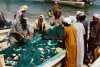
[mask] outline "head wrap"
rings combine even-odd
[[[44,15],[40,15],[39,18],[40,16],[44,19],[42,20],[45,20],[45,16]]]

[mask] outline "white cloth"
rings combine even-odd
[[[71,19],[72,23],[73,24],[77,22],[76,16],[71,16],[70,14],[69,18]]]
[[[77,67],[83,67],[83,63],[84,55],[84,39],[83,35],[85,34],[85,30],[83,24],[79,22],[76,23],[72,25],[76,28],[77,34],[77,49],[78,47],[77,54]]]
[[[95,13],[93,16],[99,19],[100,19],[100,15]]]
[[[81,12],[82,11],[77,11],[77,14],[78,16]]]
[[[20,7],[20,11],[23,11],[28,9],[28,6],[26,5],[24,5]]]
[[[72,22],[70,18],[68,17],[66,17],[66,19],[65,17],[63,21],[69,24],[73,23]]]
[[[81,11],[80,16],[84,16],[85,14],[86,13],[82,12]]]

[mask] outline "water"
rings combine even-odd
[[[17,1],[13,0],[0,0],[0,4],[1,8],[0,6],[0,12],[1,10],[4,14],[7,20],[12,21],[13,20],[13,16],[19,8],[20,6],[25,4],[29,6],[29,8],[27,12],[28,12],[29,22],[31,22],[31,23],[35,21],[39,15],[44,14],[42,15],[46,15],[46,12],[50,9],[52,8],[53,4],[49,3],[39,2],[35,2],[32,0],[23,0],[25,1],[21,0],[15,0]],[[94,0],[94,5],[91,6],[83,9],[79,8],[72,7],[61,5],[61,6],[63,10],[63,16],[67,17],[69,15],[75,15],[76,11],[80,10],[85,12],[85,13],[87,16],[89,20],[89,22],[92,18],[93,13],[99,13],[100,15],[100,0]],[[42,1],[44,0],[39,0]],[[34,0],[36,1],[38,0]]]

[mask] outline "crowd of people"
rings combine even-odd
[[[40,15],[36,20],[34,23],[35,24],[30,24],[34,27],[31,27],[27,22],[28,17],[27,16],[27,12],[26,12],[28,8],[28,6],[26,5],[21,6],[19,10],[17,12],[15,16],[14,14],[14,22],[13,22],[9,36],[9,42],[12,44],[18,42],[16,43],[24,44],[23,38],[28,35],[29,36],[29,40],[32,41],[32,36],[34,33],[35,32],[40,32],[44,31],[47,32],[49,27],[48,26],[50,25],[54,27],[59,27],[61,24],[64,28],[64,31],[62,39],[62,43],[63,49],[67,50],[66,51],[66,53],[64,67],[83,67],[83,63],[84,64],[88,65],[90,63],[90,59],[92,58],[92,62],[94,62],[94,60],[99,56],[95,56],[95,53],[93,52],[100,50],[99,48],[100,46],[100,16],[99,14],[95,14],[93,15],[93,19],[90,24],[90,28],[89,26],[89,22],[87,21],[85,13],[81,11],[77,11],[75,16],[70,16],[66,17],[62,16],[62,11],[63,11],[60,6],[56,3],[53,7],[51,11],[50,9],[50,13],[49,11],[48,13],[50,17],[50,24],[45,20],[45,16],[44,15]],[[0,15],[0,21],[1,19],[1,13]],[[89,36],[88,34],[89,32]]]

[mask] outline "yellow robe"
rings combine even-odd
[[[65,66],[63,67],[77,67],[77,46],[76,33],[76,29],[74,27],[70,26],[69,27],[65,27],[64,30],[64,36],[63,37],[65,45],[66,53],[65,62]]]

